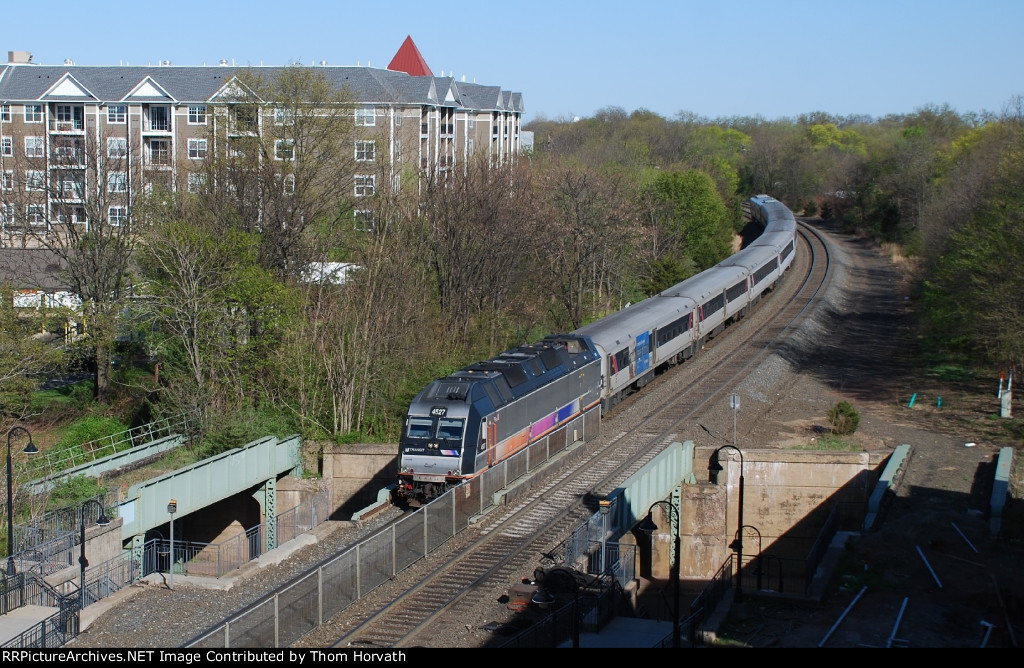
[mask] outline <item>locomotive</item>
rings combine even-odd
[[[651,297],[566,334],[550,334],[538,343],[521,345],[428,384],[412,401],[405,419],[399,446],[399,468],[396,495],[401,502],[422,504],[508,458],[572,420],[598,406],[605,415],[625,397],[646,385],[660,371],[685,361],[731,323],[745,316],[789,269],[795,256],[796,220],[788,207],[766,194],[749,199],[750,217],[764,229],[754,241],[722,262]]]

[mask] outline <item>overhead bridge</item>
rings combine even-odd
[[[123,542],[131,539],[140,549],[147,531],[167,524],[171,518],[168,507],[173,499],[176,503],[174,515],[182,517],[209,507],[242,492],[250,492],[260,505],[266,526],[266,549],[277,547],[277,480],[287,474],[301,476],[300,436],[294,435],[282,440],[269,436],[130,487],[125,498],[118,505],[117,513],[123,520],[121,532]]]

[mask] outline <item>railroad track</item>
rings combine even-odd
[[[297,643],[297,647],[352,647],[375,648],[478,646],[501,641],[489,631],[501,630],[504,606],[498,603],[511,584],[533,574],[539,555],[548,552],[596,511],[596,503],[692,427],[702,415],[783,342],[807,317],[833,277],[826,241],[812,227],[800,226],[798,260],[770,296],[751,313],[710,342],[697,356],[667,373],[621,403],[603,423],[602,433],[516,504],[500,507],[456,536],[434,554],[414,564]]]

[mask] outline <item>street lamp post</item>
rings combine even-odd
[[[637,528],[651,536],[658,528],[653,520],[652,511],[656,505],[666,505],[672,512],[670,516],[672,522],[672,532],[674,536],[674,554],[671,565],[671,578],[673,586],[673,648],[680,648],[681,644],[680,617],[680,563],[681,553],[679,527],[679,512],[674,504],[666,500],[655,501],[651,505],[645,518]]]
[[[177,508],[177,500],[171,499],[167,506],[167,510],[170,515],[170,548],[170,572],[169,589],[173,590],[173,577],[175,564],[174,561],[174,515]]]
[[[743,602],[742,565],[743,546],[742,529],[744,525],[744,461],[742,451],[734,445],[723,445],[713,452],[709,466],[709,481],[717,485],[717,475],[724,469],[719,462],[719,453],[724,449],[733,449],[739,454],[740,460],[739,494],[738,501],[738,528],[737,537],[733,546],[737,556],[737,565],[736,570],[737,582],[734,594],[734,601],[738,603]]]
[[[80,611],[86,607],[86,569],[89,563],[86,557],[85,547],[86,543],[86,529],[85,510],[88,505],[95,504],[99,509],[99,515],[96,521],[96,526],[106,526],[111,522],[106,516],[102,504],[98,501],[94,499],[89,499],[84,502],[80,509],[80,556],[79,560],[80,568]]]
[[[13,516],[13,475],[11,441],[13,435],[17,432],[23,432],[28,436],[29,440],[23,451],[26,454],[35,454],[39,451],[33,443],[31,433],[23,427],[15,426],[8,431],[7,438],[7,510],[8,532],[8,565],[7,572],[8,576],[15,574]]]
[[[574,596],[571,623],[572,645],[574,649],[580,649],[580,631],[579,616],[580,612],[579,601],[579,584],[574,574],[565,568],[556,568],[546,572],[544,582],[555,574],[571,584]],[[530,599],[539,605],[549,605],[557,601],[548,585],[542,583]]]

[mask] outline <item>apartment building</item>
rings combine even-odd
[[[47,229],[58,220],[89,225],[88,194],[102,191],[105,220],[111,225],[127,214],[137,188],[146,191],[156,185],[173,190],[189,188],[189,161],[201,160],[217,147],[209,146],[212,123],[232,123],[232,130],[273,121],[274,108],[258,108],[256,117],[241,118],[218,112],[226,108],[241,69],[224,61],[214,66],[175,66],[166,61],[156,66],[79,66],[69,61],[61,65],[33,64],[30,52],[10,51],[6,66],[0,67],[0,246],[27,246],[25,229]],[[519,155],[523,102],[521,93],[432,74],[408,37],[387,69],[320,64],[315,66],[333,86],[350,91],[355,131],[353,151],[357,162],[387,164],[391,170],[451,170],[474,156],[484,156],[499,164]],[[365,174],[353,176],[354,197],[374,194],[376,173],[368,168]],[[253,68],[271,78],[282,67]]]

